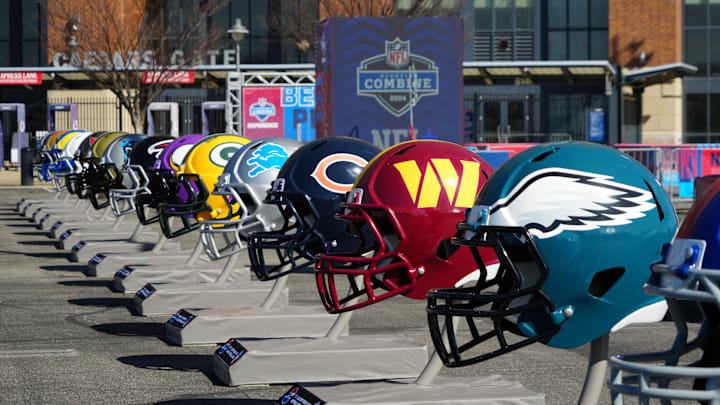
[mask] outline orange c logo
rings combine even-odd
[[[342,162],[348,162],[356,165],[362,168],[367,165],[367,161],[361,157],[353,154],[345,153],[336,153],[327,156],[318,162],[318,163],[311,175],[320,186],[327,190],[337,194],[342,194],[352,189],[352,183],[339,183],[330,179],[326,171],[334,164]]]

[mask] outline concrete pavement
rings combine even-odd
[[[217,346],[178,347],[169,345],[160,339],[167,317],[149,318],[134,316],[128,311],[130,296],[112,292],[106,279],[89,278],[82,273],[83,265],[69,262],[63,253],[55,249],[54,242],[13,210],[19,198],[44,198],[52,195],[41,187],[3,187],[0,191],[0,349],[0,403],[43,403],[66,404],[90,403],[125,404],[161,403],[170,404],[199,403],[271,404],[288,389],[288,385],[221,386],[211,372],[211,356]],[[547,404],[574,404],[583,384],[589,349],[588,345],[572,350],[561,350],[535,344],[528,347],[474,366],[453,369],[443,368],[441,376],[485,376],[498,374],[509,380],[519,381],[528,389],[546,394]],[[350,325],[352,335],[379,333],[402,334],[432,347],[427,330],[425,302],[398,297],[355,312]],[[653,325],[629,327],[610,337],[610,353],[625,353],[670,348],[674,334],[673,324],[665,322]],[[319,299],[312,277],[294,274],[290,279],[291,304],[320,306]],[[180,241],[186,249],[192,247],[193,237],[187,236]],[[604,388],[601,404],[610,404],[608,389]],[[8,172],[0,170],[0,179],[10,177]]]

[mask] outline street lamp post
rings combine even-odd
[[[232,38],[236,45],[236,71],[240,73],[240,42],[249,32],[247,28],[243,25],[240,18],[236,18],[235,22],[231,28],[227,30],[227,33],[230,34]]]

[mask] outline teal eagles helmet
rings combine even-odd
[[[660,321],[668,308],[661,297],[646,294],[643,290],[650,264],[661,259],[662,246],[671,241],[677,229],[678,221],[671,201],[653,175],[638,162],[610,147],[583,142],[566,142],[540,145],[519,153],[499,168],[483,187],[473,208],[467,210],[465,221],[458,224],[461,235],[453,239],[453,244],[494,248],[500,263],[497,272],[487,270],[481,261],[476,261],[483,275],[474,287],[430,290],[428,294],[429,325],[436,350],[447,366],[459,366],[480,362],[536,342],[559,348],[574,348],[631,323]],[[454,331],[457,317],[464,319],[470,334],[467,342],[457,342],[466,334]],[[440,318],[445,320],[448,340],[442,338]],[[517,335],[517,339],[507,339],[506,332]]]

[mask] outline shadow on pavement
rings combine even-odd
[[[16,243],[23,245],[27,245],[34,246],[32,245],[39,246],[54,246],[57,242],[53,240],[46,240],[44,241],[19,241]]]
[[[128,323],[115,323],[101,324],[90,326],[93,330],[104,333],[117,336],[140,336],[157,337],[165,334],[165,323],[147,322],[130,322]]]
[[[82,272],[87,269],[87,264],[82,265],[78,264],[73,265],[69,264],[67,265],[55,265],[39,266],[39,268],[44,270],[51,271],[73,271]]]
[[[86,298],[84,299],[71,299],[67,301],[68,303],[81,306],[113,307],[125,307],[129,309],[133,304],[133,298]]]
[[[13,253],[18,253],[22,254],[26,256],[34,257],[53,258],[64,258],[70,260],[70,258],[71,254],[66,252],[46,253],[32,253],[14,252],[10,252]]]
[[[99,287],[104,287],[109,288],[112,282],[111,280],[104,280],[106,279],[101,280],[84,280],[62,281],[58,282],[58,284],[66,286],[78,286]]]
[[[194,371],[202,372],[215,385],[226,386],[212,373],[212,357],[209,355],[142,355],[138,356],[128,356],[117,358],[121,363],[133,366],[139,368],[157,370]]]
[[[154,403],[157,405],[201,405],[205,404],[210,405],[222,405],[226,404],[241,405],[263,405],[265,404],[270,405],[278,403],[273,400],[245,399],[235,399],[219,398],[217,399],[181,399],[158,402]]]

